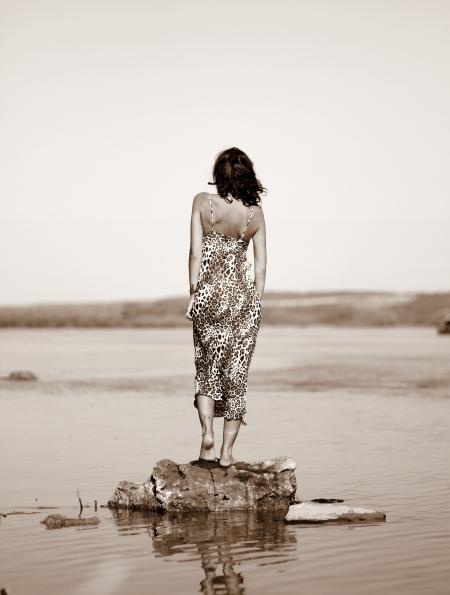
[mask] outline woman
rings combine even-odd
[[[223,438],[219,462],[221,466],[228,467],[233,464],[232,449],[246,411],[247,378],[261,319],[261,300],[264,291],[266,267],[266,238],[264,217],[259,195],[266,191],[256,177],[252,162],[244,152],[234,147],[220,153],[216,158],[213,170],[213,183],[217,189],[217,194],[199,193],[194,198],[192,208],[189,262],[190,298],[185,317],[192,320],[195,364],[195,406],[198,410],[202,431],[202,439],[199,460],[216,461],[214,445],[213,417],[224,417]],[[250,266],[246,254],[250,240],[253,240],[255,280],[250,277]]]

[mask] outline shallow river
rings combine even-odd
[[[8,587],[13,595],[103,595],[165,593],[215,593],[345,595],[396,594],[439,595],[450,592],[450,337],[440,337],[431,329],[394,329],[262,328],[250,373],[247,424],[240,432],[234,454],[238,460],[255,460],[287,454],[297,460],[298,497],[303,500],[321,497],[343,498],[346,504],[366,506],[387,512],[387,522],[368,525],[287,526],[279,516],[244,513],[172,516],[113,513],[106,508],[85,508],[85,516],[99,515],[99,526],[48,530],[40,522],[51,510],[37,507],[55,506],[54,512],[78,515],[78,491],[85,505],[105,504],[120,480],[145,481],[157,460],[167,457],[182,463],[198,456],[199,426],[192,400],[193,378],[192,345],[190,330],[11,330],[0,332],[0,376],[16,369],[32,369],[40,379],[33,383],[0,382],[0,449],[1,461],[0,512],[22,511],[32,513],[0,517],[0,587]],[[218,438],[221,424],[216,420]]]

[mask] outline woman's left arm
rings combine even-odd
[[[198,193],[193,199],[190,228],[189,272],[190,298],[186,313],[186,318],[192,320],[192,308],[195,297],[195,292],[199,276],[200,270],[202,250],[202,241],[203,231],[201,222],[200,207],[202,199],[202,193]]]

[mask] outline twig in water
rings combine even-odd
[[[80,509],[79,516],[81,516],[83,509],[83,504],[79,494],[79,490],[77,488],[77,494],[80,506]]]

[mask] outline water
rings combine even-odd
[[[193,389],[192,337],[189,329],[155,330],[13,330],[0,332],[0,376],[14,369],[32,369],[41,381],[27,384],[0,383],[1,513],[17,510],[35,513],[0,518],[0,587],[9,587],[13,595],[155,593],[296,593],[321,594],[448,594],[450,537],[450,433],[450,337],[439,337],[432,329],[336,329],[318,326],[305,329],[263,327],[257,344],[249,386],[247,425],[240,432],[234,457],[249,460],[288,454],[297,460],[298,496],[304,500],[320,497],[344,498],[345,503],[386,511],[387,522],[361,526],[291,526],[276,514],[149,515],[92,509],[95,500],[104,505],[120,480],[145,481],[157,459],[168,458],[184,463],[198,456],[199,427],[192,401]],[[99,526],[48,530],[40,522],[50,511],[38,506],[56,506],[54,511],[74,517],[78,514],[77,490],[87,507],[83,515],[101,518]]]

